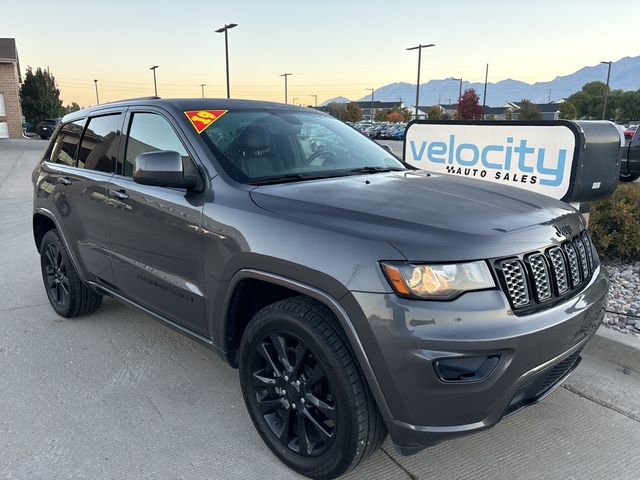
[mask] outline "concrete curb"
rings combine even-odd
[[[585,354],[640,372],[640,337],[636,337],[620,333],[602,326],[587,344],[584,349]]]

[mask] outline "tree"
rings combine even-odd
[[[505,110],[505,120],[509,120],[509,121],[513,120],[513,110],[509,107],[508,106]]]
[[[576,118],[577,111],[574,105],[570,101],[566,101],[561,103],[559,107],[559,118],[564,119],[571,120]]]
[[[63,109],[63,114],[65,115],[69,113],[81,110],[83,107],[79,106],[76,102],[72,102],[71,105],[66,105]]]
[[[586,119],[600,119],[602,115],[603,104],[605,92],[607,87],[605,83],[598,81],[592,81],[594,82],[589,82],[582,87],[581,91],[574,93],[566,99],[573,104],[577,111],[576,117]]]
[[[411,120],[412,116],[412,115],[411,111],[407,108],[403,108],[401,111],[402,119],[403,122],[407,122]]]
[[[430,119],[441,119],[442,114],[442,110],[440,106],[438,105],[434,105],[429,109],[427,115],[429,120]]]
[[[343,121],[347,121],[346,116],[346,112],[347,106],[343,103],[334,102],[327,105],[326,108],[327,113],[336,118]]]
[[[520,102],[519,114],[519,118],[523,120],[538,120],[542,119],[542,114],[536,105],[529,100],[525,99]]]
[[[483,111],[481,105],[479,105],[479,97],[473,88],[470,88],[465,90],[460,102],[459,109],[460,113],[459,115],[461,120],[477,120],[482,118]]]
[[[20,95],[22,110],[27,121],[36,124],[44,119],[57,118],[63,115],[64,111],[60,97],[60,92],[56,84],[55,78],[49,71],[38,68],[34,73],[32,68],[28,67],[26,73],[24,82],[20,90]]]
[[[378,122],[383,122],[387,120],[387,114],[391,111],[387,110],[379,110],[375,113],[374,120]]]
[[[348,121],[355,122],[361,121],[363,117],[362,110],[357,103],[353,102],[347,104],[345,108],[344,117],[344,121]]]

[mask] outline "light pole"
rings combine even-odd
[[[285,100],[285,104],[289,103],[288,102],[288,90],[287,92],[288,84],[288,76],[292,75],[292,73],[286,73],[279,75],[282,77],[284,77],[284,86]]]
[[[416,121],[418,118],[419,93],[420,84],[420,80],[421,58],[421,53],[422,49],[435,46],[435,44],[430,44],[424,45],[420,44],[416,46],[405,49],[408,50],[418,50],[418,64],[417,77],[415,109],[415,113]]]
[[[158,96],[157,89],[156,74],[156,70],[158,67],[159,66],[155,65],[150,68],[153,72],[154,88],[155,96]]]
[[[462,94],[462,85],[463,79],[461,78],[452,78],[452,80],[457,81],[459,81],[459,89],[458,106],[457,110],[458,120],[460,119],[460,106]]]
[[[311,94],[310,96],[314,97],[315,99],[315,106],[317,109],[317,101],[318,95],[316,94]]]
[[[606,64],[608,65],[607,76],[606,87],[604,101],[602,117],[602,120],[604,120],[606,115],[607,102],[609,90],[609,86],[611,69],[612,61],[603,61],[599,62],[602,64]]]
[[[364,90],[371,91],[371,99],[370,114],[370,118],[372,125],[374,121],[374,88],[367,88]]]
[[[96,94],[96,100],[98,106],[100,104],[99,100],[98,91],[98,80],[96,79],[94,79],[95,90]]]
[[[201,89],[202,93],[202,98],[205,98],[204,87],[207,85],[205,84],[200,84]]]
[[[482,114],[482,120],[486,119],[485,118],[486,95],[487,89],[488,73],[489,65],[490,64],[486,64],[485,80],[484,85],[483,101]]]
[[[214,31],[217,33],[224,33],[225,43],[225,52],[226,72],[227,94],[227,98],[230,98],[230,91],[229,68],[229,64],[228,41],[228,36],[227,31],[239,25],[233,23],[229,23],[231,24],[226,24],[222,27]]]

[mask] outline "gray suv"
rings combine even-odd
[[[523,190],[416,170],[335,118],[310,109],[264,102],[208,99],[164,100],[155,97],[108,104],[69,114],[56,129],[46,153],[33,172],[34,197],[33,230],[46,291],[54,311],[67,318],[96,311],[104,294],[142,309],[165,324],[211,348],[238,370],[246,407],[259,434],[277,457],[300,474],[319,479],[335,478],[358,465],[380,446],[388,433],[400,454],[412,454],[427,446],[493,426],[504,417],[543,398],[564,380],[579,363],[581,350],[600,324],[608,283],[580,214],[567,204]]]

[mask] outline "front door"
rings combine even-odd
[[[132,178],[135,157],[140,153],[162,150],[178,151],[182,156],[185,174],[192,173],[202,176],[172,120],[160,112],[148,111],[137,111],[133,109],[127,118],[128,132],[119,173],[111,179],[109,187],[110,216],[113,220],[111,234],[112,263],[115,273],[117,290],[124,296],[200,334],[207,334],[204,310],[203,236],[199,232],[205,192],[191,192],[184,189],[149,186],[135,183]]]

